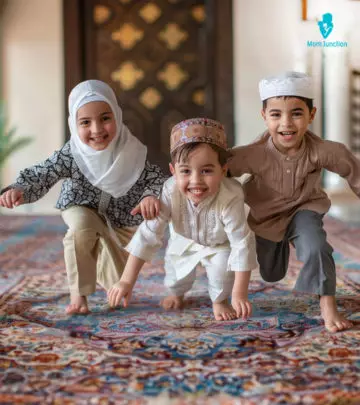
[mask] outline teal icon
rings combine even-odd
[[[320,32],[325,40],[328,36],[329,36],[333,29],[334,25],[332,21],[332,14],[330,13],[325,13],[327,14],[323,14],[322,19],[323,17],[322,21],[319,21],[318,24],[320,31]]]

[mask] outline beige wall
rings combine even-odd
[[[62,0],[9,0],[5,9],[3,17],[2,73],[3,77],[3,95],[6,102],[11,126],[17,126],[17,135],[31,135],[35,141],[29,146],[13,155],[6,166],[2,183],[7,184],[12,182],[20,170],[44,159],[63,144],[64,128],[63,97]],[[58,186],[57,190],[53,190],[43,199],[37,203],[17,208],[16,213],[24,212],[45,213],[56,212],[53,208],[58,192]],[[2,210],[3,214],[10,210]]]
[[[234,32],[235,110],[236,144],[245,144],[251,141],[265,128],[260,115],[261,105],[258,94],[258,83],[261,78],[285,70],[293,69],[294,59],[293,45],[295,41],[296,31],[293,24],[299,20],[300,12],[300,1],[278,0],[265,1],[261,0],[234,0],[234,18],[233,22]]]
[[[349,43],[347,50],[335,49],[329,52],[327,69],[335,75],[338,69],[346,68],[348,74],[352,68],[360,69],[360,28],[358,22],[360,18],[360,2],[349,0],[315,0],[307,3],[314,6],[309,10],[310,21],[301,21],[301,1],[289,0],[273,0],[269,1],[261,0],[234,0],[234,55],[235,87],[235,112],[236,136],[237,144],[245,144],[249,142],[264,129],[260,114],[261,105],[258,94],[258,83],[261,78],[287,70],[295,69],[312,73],[315,77],[317,95],[320,95],[321,48],[313,49],[307,47],[306,40],[322,40],[315,19],[326,12],[332,12],[335,26],[332,35],[333,39],[346,39]],[[331,77],[326,84],[328,92],[333,96],[338,93],[335,88],[342,87],[346,91],[347,77],[341,77],[336,81]],[[321,108],[321,100],[317,96],[316,105]],[[315,129],[319,128],[320,123],[316,122]],[[343,91],[341,97],[347,98]],[[348,111],[344,112],[346,121]]]
[[[32,145],[14,155],[7,166],[3,183],[9,183],[14,180],[19,170],[42,160],[62,145],[65,124],[63,93],[63,44],[61,0],[10,0],[5,10],[2,60],[3,68],[3,88],[8,105],[10,122],[18,127],[18,135],[32,135],[35,140]],[[235,106],[236,144],[245,144],[252,141],[264,128],[260,113],[261,105],[258,94],[258,83],[261,78],[284,70],[297,69],[311,72],[315,78],[317,96],[316,105],[322,109],[320,98],[321,49],[306,49],[306,40],[320,37],[315,20],[301,22],[301,0],[234,0],[234,40]],[[346,102],[348,96],[346,77],[351,68],[360,69],[360,29],[353,23],[360,20],[360,1],[347,0],[314,0],[320,11],[334,13],[336,28],[340,27],[340,12],[349,42],[349,47],[345,53],[336,51],[327,56],[328,64],[325,70],[327,77],[327,93],[331,95],[326,106],[332,130],[329,134],[330,138],[347,142],[348,106]],[[52,213],[56,212],[53,208],[58,194],[59,186],[36,204],[19,208],[14,212]],[[319,113],[313,128],[317,133],[321,132],[321,121]],[[335,109],[340,106],[341,113]],[[337,35],[344,35],[338,30]]]
[[[260,116],[261,105],[258,93],[258,82],[264,77],[288,70],[299,70],[312,74],[315,86],[315,104],[319,110],[311,129],[316,133],[332,140],[349,144],[349,77],[351,69],[360,69],[360,2],[349,0],[317,0],[309,1],[309,21],[301,21],[301,2],[292,0],[234,0],[234,55],[235,87],[235,110],[236,144],[241,145],[249,143],[266,128]],[[323,49],[307,47],[307,40],[322,40],[317,24],[316,18],[321,19],[323,13],[333,13],[334,28],[330,40],[348,41],[348,48]],[[333,189],[343,188],[345,184],[338,176],[327,172],[325,178],[325,187]],[[322,106],[321,93],[321,80],[323,76],[326,97]],[[325,126],[322,127],[321,111],[325,111]]]

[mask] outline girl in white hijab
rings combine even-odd
[[[122,120],[122,111],[118,105],[115,94],[109,86],[102,81],[90,80],[81,83],[72,90],[69,97],[69,125],[71,133],[70,145],[73,156],[79,168],[91,184],[110,194],[116,198],[126,194],[138,179],[145,166],[147,149],[139,140],[132,135]],[[95,146],[83,139],[78,134],[88,130],[90,121],[85,123],[78,114],[81,107],[97,102],[97,107],[103,103],[107,104],[101,114],[108,111],[112,112],[112,121],[115,125],[113,137],[103,144],[97,143],[100,147]],[[95,137],[101,136],[95,132]]]
[[[151,164],[146,160],[147,148],[133,136],[122,121],[122,113],[113,91],[106,83],[96,80],[88,80],[77,85],[71,92],[69,98],[69,123],[71,138],[63,147],[42,163],[23,170],[13,184],[1,191],[0,206],[10,208],[38,200],[60,179],[64,179],[59,199],[56,206],[62,210],[62,217],[69,228],[64,239],[64,256],[70,290],[71,302],[65,311],[70,314],[88,312],[87,296],[95,292],[97,282],[108,290],[120,279],[128,255],[123,248],[130,240],[142,218],[150,219],[159,213],[159,196],[163,182],[166,180],[159,167]]]

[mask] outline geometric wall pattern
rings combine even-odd
[[[206,61],[211,51],[211,41],[208,36],[205,0],[192,1],[185,6],[183,0],[152,0],[148,2],[132,0],[96,0],[92,6],[93,23],[92,32],[88,33],[94,41],[94,49],[88,48],[95,68],[92,73],[95,77],[108,83],[114,88],[123,111],[123,119],[133,133],[153,150],[148,152],[165,168],[169,159],[169,132],[172,126],[182,119],[198,116],[209,116],[210,111],[207,107],[207,86],[212,83],[211,68]]]

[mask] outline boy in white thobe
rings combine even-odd
[[[227,154],[226,136],[222,125],[215,121],[202,118],[195,118],[181,122],[174,127],[171,134],[171,159],[170,169],[173,175],[164,185],[160,200],[161,208],[159,217],[150,221],[144,221],[127,247],[130,255],[121,280],[108,293],[110,306],[118,306],[123,298],[125,307],[130,299],[132,289],[143,263],[151,260],[156,251],[161,247],[166,226],[170,223],[173,230],[165,255],[165,284],[170,290],[170,295],[163,300],[162,304],[165,309],[176,309],[182,307],[184,294],[189,291],[195,279],[197,264],[203,265],[207,272],[210,297],[213,303],[214,316],[218,320],[230,320],[241,316],[246,319],[251,313],[251,305],[248,299],[248,288],[251,270],[257,266],[254,235],[247,225],[244,207],[244,197],[241,186],[236,180],[225,178]],[[228,298],[231,294],[231,305],[228,304]]]

